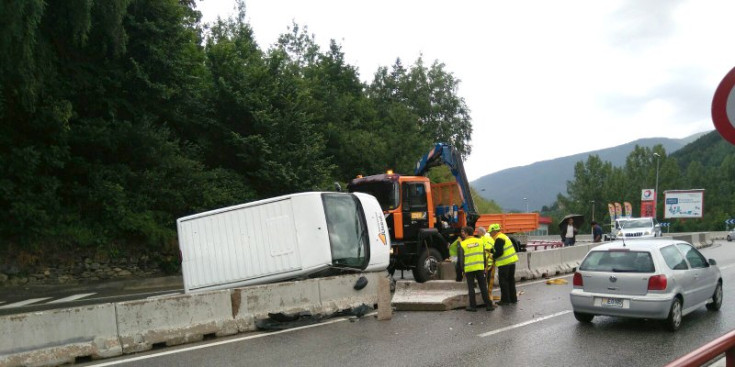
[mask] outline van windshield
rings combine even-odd
[[[368,265],[369,256],[368,237],[363,210],[358,198],[353,195],[345,194],[327,194],[322,195],[323,203],[325,211],[332,255],[332,262],[333,266],[359,269],[363,269]]]
[[[641,218],[639,219],[629,219],[622,222],[621,221],[621,225],[623,229],[642,228],[652,228],[653,226],[652,220],[649,218]]]

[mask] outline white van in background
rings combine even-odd
[[[620,218],[616,220],[616,227],[613,233],[616,239],[627,239],[646,238],[661,237],[662,234],[660,225],[656,219],[651,217],[642,217],[640,218]]]

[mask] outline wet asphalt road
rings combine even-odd
[[[181,366],[185,365],[218,366],[468,366],[660,366],[735,328],[735,242],[717,241],[714,246],[701,250],[706,257],[716,259],[722,271],[724,286],[724,304],[719,312],[712,312],[703,307],[684,318],[682,328],[673,334],[654,321],[596,317],[592,324],[581,324],[574,319],[569,301],[571,275],[564,276],[569,285],[548,285],[540,281],[519,284],[519,304],[499,308],[492,312],[471,313],[461,310],[442,312],[395,312],[391,321],[377,321],[372,315],[353,320],[337,319],[308,328],[261,334],[245,334],[175,347],[165,348],[122,358],[101,361],[100,365],[151,366]]]

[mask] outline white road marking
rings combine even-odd
[[[45,297],[43,298],[39,298],[29,299],[22,301],[5,305],[4,306],[0,306],[0,309],[6,309],[20,307],[35,303],[36,303],[49,299],[53,298],[51,297]]]
[[[538,322],[546,320],[552,318],[564,315],[573,312],[570,310],[564,311],[549,315],[510,326],[492,331],[484,333],[477,335],[480,337],[485,337],[493,335],[510,330],[521,327]]]
[[[208,348],[221,345],[227,344],[274,335],[284,333],[321,326],[349,320],[349,317],[344,317],[315,324],[278,331],[276,331],[245,336],[211,343],[193,346],[144,356],[135,357],[124,360],[91,365],[96,367],[111,366],[126,363],[139,361],[184,352]],[[364,315],[364,317],[377,315],[377,312],[373,312]]]
[[[82,294],[77,294],[63,298],[48,302],[48,304],[52,304],[66,302],[70,302],[96,294],[97,293],[86,293]]]

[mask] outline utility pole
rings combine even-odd
[[[595,200],[591,200],[592,206],[592,221],[595,221]]]
[[[660,156],[659,154],[654,152],[653,154],[656,158],[656,180],[655,184],[654,203],[654,217],[657,221],[657,213],[658,209],[657,208],[658,197],[659,191],[658,192],[659,171],[659,160]]]

